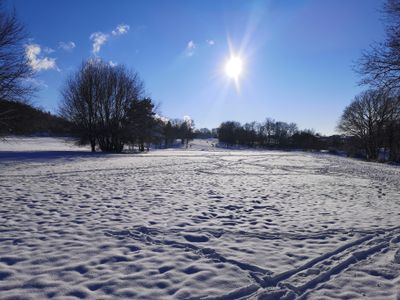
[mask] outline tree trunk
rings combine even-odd
[[[91,147],[91,152],[95,152],[96,151],[95,148],[96,144],[94,140],[92,140],[90,141]]]

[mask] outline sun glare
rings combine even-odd
[[[241,58],[236,56],[232,56],[227,62],[225,67],[225,71],[227,76],[236,80],[237,80],[240,75],[241,75],[243,68],[243,63]]]

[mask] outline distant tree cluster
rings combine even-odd
[[[112,66],[98,59],[93,59],[83,63],[77,72],[68,79],[62,91],[63,99],[60,106],[60,115],[73,124],[81,144],[90,144],[92,152],[96,151],[96,145],[103,151],[112,152],[121,152],[125,144],[138,142],[143,145],[147,131],[151,126],[154,114],[153,110],[154,106],[150,99],[145,97],[143,84],[137,73],[128,71],[124,66]]]
[[[217,130],[218,138],[220,142],[226,144],[227,146],[240,145],[244,145],[250,147],[284,148],[319,149],[323,147],[320,135],[315,133],[311,130],[299,130],[295,123],[288,123],[267,118],[264,122],[255,122],[247,123],[242,125],[238,122],[232,121],[223,122]]]
[[[370,160],[382,159],[383,160],[400,161],[400,97],[385,90],[368,90],[355,97],[351,104],[345,109],[339,123],[338,128],[341,132],[351,138],[352,152],[358,152]],[[384,157],[379,157],[379,153],[383,153]]]
[[[163,142],[164,147],[169,147],[174,144],[176,140],[180,140],[180,144],[188,146],[189,141],[194,138],[194,122],[190,119],[175,119],[166,121],[159,120],[163,139]],[[162,143],[159,143],[161,147]]]
[[[218,136],[217,129],[213,129],[211,130],[207,128],[199,128],[201,129],[196,129],[194,132],[194,137],[198,139],[202,139],[217,138]]]
[[[132,147],[138,146],[139,151],[143,151],[151,144],[167,147],[173,144],[176,139],[180,139],[182,144],[186,143],[193,138],[193,120],[166,120],[157,116],[154,110],[154,105],[151,99],[145,96],[144,85],[138,74],[127,70],[123,65],[112,66],[98,59],[92,59],[83,63],[77,72],[68,79],[62,92],[63,100],[60,106],[60,115],[73,124],[75,129],[75,133],[79,138],[80,144],[90,144],[93,152],[98,148],[102,151],[111,152],[122,152],[126,144]]]

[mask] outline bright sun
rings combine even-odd
[[[243,68],[243,63],[241,58],[236,56],[232,56],[228,61],[226,64],[225,69],[225,71],[227,76],[236,80],[237,80],[240,75],[241,75]]]

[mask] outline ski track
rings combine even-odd
[[[21,143],[0,144],[0,299],[289,299],[400,299],[400,168],[327,155],[296,152],[232,150],[211,148],[209,142],[196,141],[190,150],[160,150],[141,155],[126,154],[122,155],[82,154],[82,150],[55,139],[37,138],[24,140],[31,148],[19,150]],[[30,152],[38,144],[38,151],[51,147],[49,152]]]

